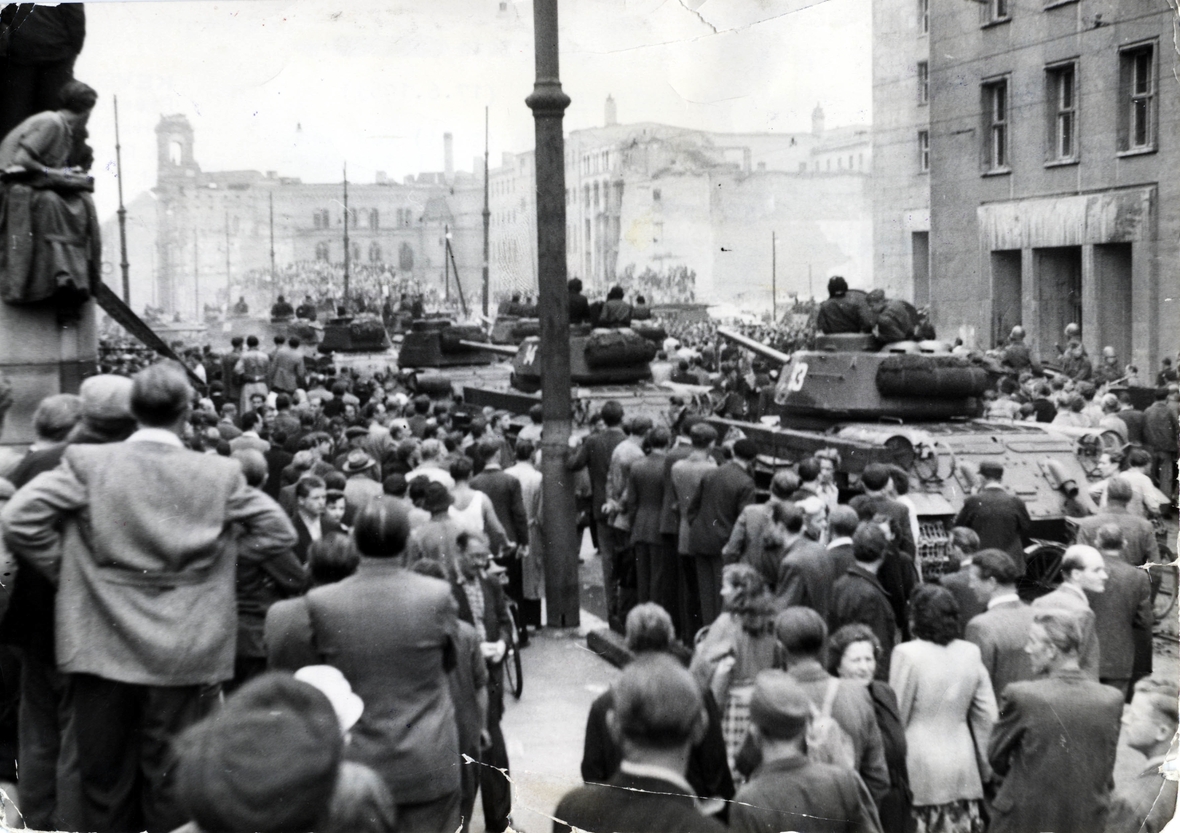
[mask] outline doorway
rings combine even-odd
[[[991,337],[993,346],[1004,344],[1013,327],[1022,324],[1023,285],[1022,274],[1022,252],[1018,250],[991,251],[992,301],[992,322]]]
[[[1059,351],[1050,349],[1052,345],[1064,346],[1064,328],[1071,323],[1082,324],[1082,251],[1080,246],[1034,249],[1034,266],[1040,310],[1039,331],[1039,342],[1042,355],[1045,359],[1055,359]]]
[[[1132,248],[1130,243],[1094,245],[1094,263],[1096,292],[1098,308],[1098,349],[1108,345],[1114,348],[1121,365],[1131,362],[1132,338]]]

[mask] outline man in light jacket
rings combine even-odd
[[[238,461],[187,451],[179,440],[189,414],[192,393],[181,366],[163,362],[138,373],[133,383],[130,407],[140,427],[125,443],[70,446],[57,469],[40,474],[14,496],[0,515],[6,544],[57,584],[55,641],[58,664],[72,693],[82,790],[82,828],[90,831],[171,830],[184,822],[165,787],[174,762],[170,742],[180,731],[202,718],[217,701],[220,684],[233,676],[237,620],[233,536],[238,535],[237,557],[262,562],[281,555],[295,544],[295,531],[277,504],[261,492],[249,489]]]

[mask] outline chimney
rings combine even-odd
[[[617,109],[615,101],[609,93],[605,103],[605,126],[613,126],[617,125]]]
[[[375,180],[377,184],[381,184],[383,185],[388,183],[388,176],[386,171],[377,171],[376,173]]]
[[[448,132],[444,134],[444,152],[445,180],[447,184],[452,183],[454,176],[453,147],[453,138],[451,133]]]
[[[818,102],[812,113],[812,133],[817,136],[823,135],[825,129],[824,122],[824,112]]]

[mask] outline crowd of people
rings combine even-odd
[[[318,373],[306,360],[298,338],[278,338],[269,353],[252,336],[225,353],[181,347],[180,353],[205,384],[195,390],[183,368],[125,344],[108,343],[102,369],[77,394],[46,397],[34,417],[36,440],[26,454],[0,457],[0,520],[7,601],[0,637],[19,660],[19,807],[31,828],[104,831],[454,830],[468,825],[478,797],[489,831],[511,825],[510,763],[501,729],[508,643],[526,645],[541,623],[544,577],[539,474],[540,406],[520,426],[506,413],[416,394],[393,374]],[[917,554],[920,531],[906,471],[876,464],[837,486],[838,454],[827,448],[773,475],[766,502],[756,501],[753,441],[719,434],[704,416],[673,408],[664,422],[607,401],[564,459],[602,569],[608,626],[622,635],[633,659],[587,714],[582,778],[555,810],[555,830],[830,830],[899,833],[1160,830],[1175,809],[1175,786],[1157,773],[1178,725],[1176,683],[1152,677],[1152,565],[1160,560],[1153,520],[1173,510],[1152,432],[1176,430],[1177,394],[1167,386],[1144,413],[1121,402],[1093,424],[1127,436],[1124,450],[1103,455],[1095,482],[1078,496],[1077,542],[1064,552],[1061,587],[1037,599],[1024,573],[1030,516],[997,464],[982,464],[951,533],[953,572],[925,572]],[[717,339],[712,325],[669,326],[662,357],[673,379],[718,389],[723,413],[753,418],[773,370]],[[994,416],[1028,384],[1084,396],[1089,382],[1027,369],[987,403]],[[746,331],[801,346],[815,334],[791,317]],[[601,304],[599,320],[635,317],[621,290]],[[1119,744],[1142,756],[1134,770],[1114,766]]]
[[[1175,786],[1157,772],[1176,729],[1176,683],[1152,678],[1152,586],[1143,564],[1160,563],[1150,517],[1171,511],[1170,502],[1133,466],[1104,472],[1093,514],[1079,522],[1078,542],[1064,552],[1061,588],[1039,599],[1025,575],[1030,518],[1023,501],[1005,487],[1003,467],[985,462],[952,530],[953,573],[923,575],[915,545],[919,535],[906,472],[876,463],[863,469],[858,495],[846,495],[835,485],[833,453],[826,449],[773,476],[768,502],[756,503],[752,466],[758,450],[748,438],[721,443],[713,425],[690,414],[675,435],[640,414],[628,420],[617,402],[602,407],[602,424],[568,459],[570,469],[588,468],[611,627],[626,634],[637,679],[619,683],[593,707],[588,719],[582,771],[588,785],[565,800],[554,815],[577,830],[711,830],[722,821],[739,830],[879,830],[890,831],[1159,830],[1175,809]],[[1114,779],[1120,741],[1146,756],[1146,768]],[[619,795],[598,785],[661,792],[661,799]],[[694,806],[668,795],[704,798]]]

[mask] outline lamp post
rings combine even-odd
[[[557,0],[534,0],[535,86],[525,103],[533,112],[535,123],[535,170],[537,186],[537,235],[543,425],[542,446],[543,541],[548,626],[573,627],[579,624],[578,544],[576,534],[573,481],[564,464],[571,432],[571,392],[568,296],[566,280],[563,113],[571,101],[560,87]]]

